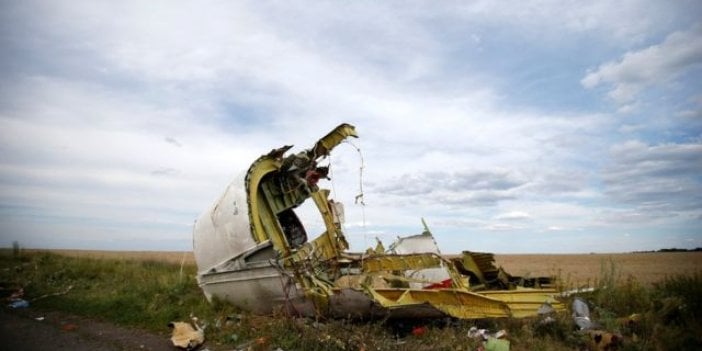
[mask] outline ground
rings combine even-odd
[[[38,311],[31,308],[14,311],[4,307],[0,312],[0,337],[3,341],[2,349],[15,351],[56,350],[88,351],[101,350],[112,351],[133,350],[170,351],[177,350],[172,345],[168,335],[157,335],[143,331],[117,326],[113,324],[87,318],[74,316],[53,311]],[[164,331],[168,329],[164,324]]]

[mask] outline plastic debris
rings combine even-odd
[[[480,338],[484,340],[488,340],[488,333],[487,329],[478,329],[478,328],[474,326],[469,329],[468,333],[468,337],[473,339],[477,339]]]
[[[493,334],[489,333],[488,329],[479,329],[474,326],[469,329],[468,333],[468,337],[473,339],[477,339],[479,338],[483,340],[487,340],[491,338],[501,339],[507,337],[507,331],[503,329]]]
[[[509,351],[510,349],[510,343],[508,340],[495,338],[494,337],[490,337],[485,343],[484,348],[485,346],[485,351]]]
[[[172,322],[167,325],[173,329],[171,340],[174,346],[187,350],[194,350],[205,342],[204,328],[201,328],[197,323],[195,318],[193,318],[193,323],[181,322]]]
[[[552,307],[550,303],[546,302],[545,303],[541,305],[537,311],[538,314],[541,315],[545,315],[555,313],[555,309]]]
[[[20,308],[26,308],[30,305],[28,301],[23,299],[18,299],[11,302],[7,305],[11,308],[17,309]]]
[[[572,303],[573,319],[576,325],[582,330],[587,330],[592,328],[593,324],[590,319],[590,315],[589,308],[586,302],[577,296]]]
[[[40,321],[44,321],[45,317],[41,316],[40,317],[36,317],[35,320]]]
[[[411,332],[414,336],[419,337],[425,334],[428,330],[429,329],[425,326],[415,326],[412,330],[412,332]]]

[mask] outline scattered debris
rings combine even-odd
[[[30,301],[35,302],[42,299],[53,296],[57,296],[64,295],[71,291],[73,289],[73,285],[71,285],[67,287],[67,288],[60,292],[47,294],[34,298]]]
[[[415,337],[420,337],[424,335],[428,330],[429,329],[425,326],[415,326],[412,330],[411,334],[412,333]]]
[[[22,299],[14,299],[16,300],[10,302],[7,306],[14,309],[25,308],[29,307],[30,304],[29,301]]]
[[[481,341],[480,345],[478,346],[477,350],[488,351],[509,351],[510,347],[510,342],[506,338],[508,334],[506,330],[501,330],[491,335],[487,329],[479,329],[474,326],[469,329],[468,337],[474,339],[480,339]]]
[[[611,350],[615,349],[620,346],[623,339],[620,335],[604,331],[598,330],[589,330],[588,333],[590,339],[588,343],[590,350],[595,351]]]
[[[281,311],[290,315],[314,317],[361,318],[372,316],[379,318],[440,318],[448,316],[463,319],[536,316],[540,306],[547,302],[556,310],[565,310],[549,277],[528,278],[513,276],[495,265],[494,254],[465,251],[458,257],[447,258],[441,254],[427,225],[421,234],[398,238],[387,251],[381,243],[365,252],[348,252],[349,246],[343,232],[344,209],[341,203],[329,198],[330,190],[320,188],[320,179],[329,179],[331,163],[321,166],[333,149],[351,137],[357,137],[355,128],[348,124],[341,124],[306,150],[288,155],[291,145],[274,149],[256,160],[226,188],[225,192],[195,223],[193,238],[194,254],[198,268],[197,279],[208,300],[217,297],[256,314],[270,314]],[[294,210],[305,202],[314,202],[325,228],[316,238],[309,240],[307,231]]]
[[[555,313],[556,311],[551,305],[550,303],[546,302],[542,305],[541,305],[537,311],[538,314],[544,316],[542,315],[547,315]]]
[[[586,302],[580,297],[576,297],[573,301],[572,306],[573,315],[573,319],[576,325],[582,330],[588,330],[593,327],[593,323],[590,319],[590,315],[589,308]]]
[[[510,349],[510,344],[509,340],[494,338],[495,337],[491,337],[484,343],[484,347],[485,351],[509,351]]]
[[[174,346],[187,350],[194,350],[205,342],[204,328],[199,326],[197,323],[196,318],[193,318],[192,323],[184,322],[172,322],[167,325],[173,329],[171,340]]]
[[[468,337],[472,339],[477,339],[479,338],[487,341],[488,335],[487,329],[478,329],[478,328],[474,326],[469,329],[468,333]]]
[[[506,330],[501,330],[491,335],[487,329],[479,329],[474,326],[469,329],[468,333],[468,337],[473,339],[477,339],[488,340],[491,338],[500,339],[505,338],[508,334]]]

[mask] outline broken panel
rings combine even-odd
[[[422,234],[398,238],[386,251],[381,243],[364,253],[347,252],[348,246],[342,230],[343,205],[329,198],[329,190],[319,188],[319,181],[328,177],[329,169],[318,164],[348,137],[357,137],[354,126],[342,124],[318,141],[309,149],[293,154],[286,154],[293,146],[284,146],[259,157],[246,172],[235,179],[210,209],[203,213],[195,224],[193,242],[198,271],[198,281],[208,299],[215,297],[229,301],[241,308],[255,313],[266,314],[279,310],[305,316],[355,317],[432,317],[449,316],[457,318],[520,317],[535,315],[542,304],[549,303],[557,310],[564,308],[555,298],[556,294],[548,278],[525,278],[512,276],[495,266],[492,254],[465,251],[460,257],[446,258],[440,252],[426,223]],[[315,204],[324,227],[321,233],[309,233],[294,211],[307,200]]]

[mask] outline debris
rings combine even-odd
[[[546,315],[550,314],[555,313],[555,309],[552,307],[550,303],[546,302],[544,302],[544,304],[540,306],[537,312],[540,315]]]
[[[501,339],[507,337],[508,334],[507,331],[503,329],[504,330],[501,330],[496,333],[495,332],[494,338]]]
[[[616,334],[604,331],[598,330],[588,330],[589,340],[589,346],[590,350],[594,351],[611,350],[616,348],[620,345],[623,340],[621,336]]]
[[[68,292],[72,290],[73,286],[74,285],[70,285],[64,290],[60,292],[47,294],[37,297],[31,300],[31,301],[35,302],[42,299],[53,296],[58,296],[67,294]]]
[[[473,339],[477,339],[480,338],[484,340],[488,340],[488,333],[487,329],[478,329],[478,328],[474,326],[469,329],[468,333],[468,337]]]
[[[62,325],[62,330],[68,332],[76,330],[79,327],[75,324],[71,323],[66,323]]]
[[[205,337],[204,332],[204,328],[201,328],[193,318],[192,324],[185,322],[172,322],[167,325],[173,329],[171,340],[174,346],[187,350],[193,350],[204,343]]]
[[[311,148],[295,153],[288,153],[292,146],[283,146],[259,157],[245,171],[235,178],[213,205],[198,218],[193,229],[193,250],[198,268],[197,280],[208,300],[223,299],[244,310],[263,315],[281,311],[296,316],[346,318],[384,317],[393,318],[436,318],[451,317],[465,319],[504,317],[519,318],[537,315],[537,308],[548,301],[556,312],[563,310],[563,305],[555,299],[558,294],[549,277],[528,278],[513,276],[496,266],[493,254],[464,251],[460,257],[447,258],[440,252],[426,222],[420,234],[401,237],[386,251],[381,243],[365,252],[350,252],[343,228],[344,205],[330,197],[331,190],[320,188],[331,173],[330,152],[356,134],[354,125],[341,124],[316,142]],[[324,228],[316,237],[308,237],[307,230],[296,213],[298,206],[311,203],[316,207]],[[359,183],[362,192],[362,176]]]
[[[40,321],[44,321],[45,317],[41,316],[40,317],[36,317],[35,320]]]
[[[573,319],[576,325],[582,330],[587,330],[592,328],[593,324],[590,319],[590,315],[589,308],[587,304],[584,300],[577,296],[573,301],[572,305],[573,315]]]
[[[412,330],[412,332],[411,332],[415,337],[419,337],[424,335],[428,330],[429,329],[425,326],[415,326]]]
[[[491,338],[500,339],[504,338],[508,335],[507,331],[503,329],[499,331],[494,334],[490,334],[487,329],[479,329],[474,326],[469,329],[468,333],[468,337],[473,339],[477,339],[488,340]]]
[[[9,307],[15,309],[22,308],[26,308],[30,305],[28,301],[23,299],[17,299],[15,300],[10,302],[10,304],[8,304]]]
[[[495,338],[494,337],[490,337],[485,343],[485,351],[509,351],[510,349],[510,343],[508,340]]]

